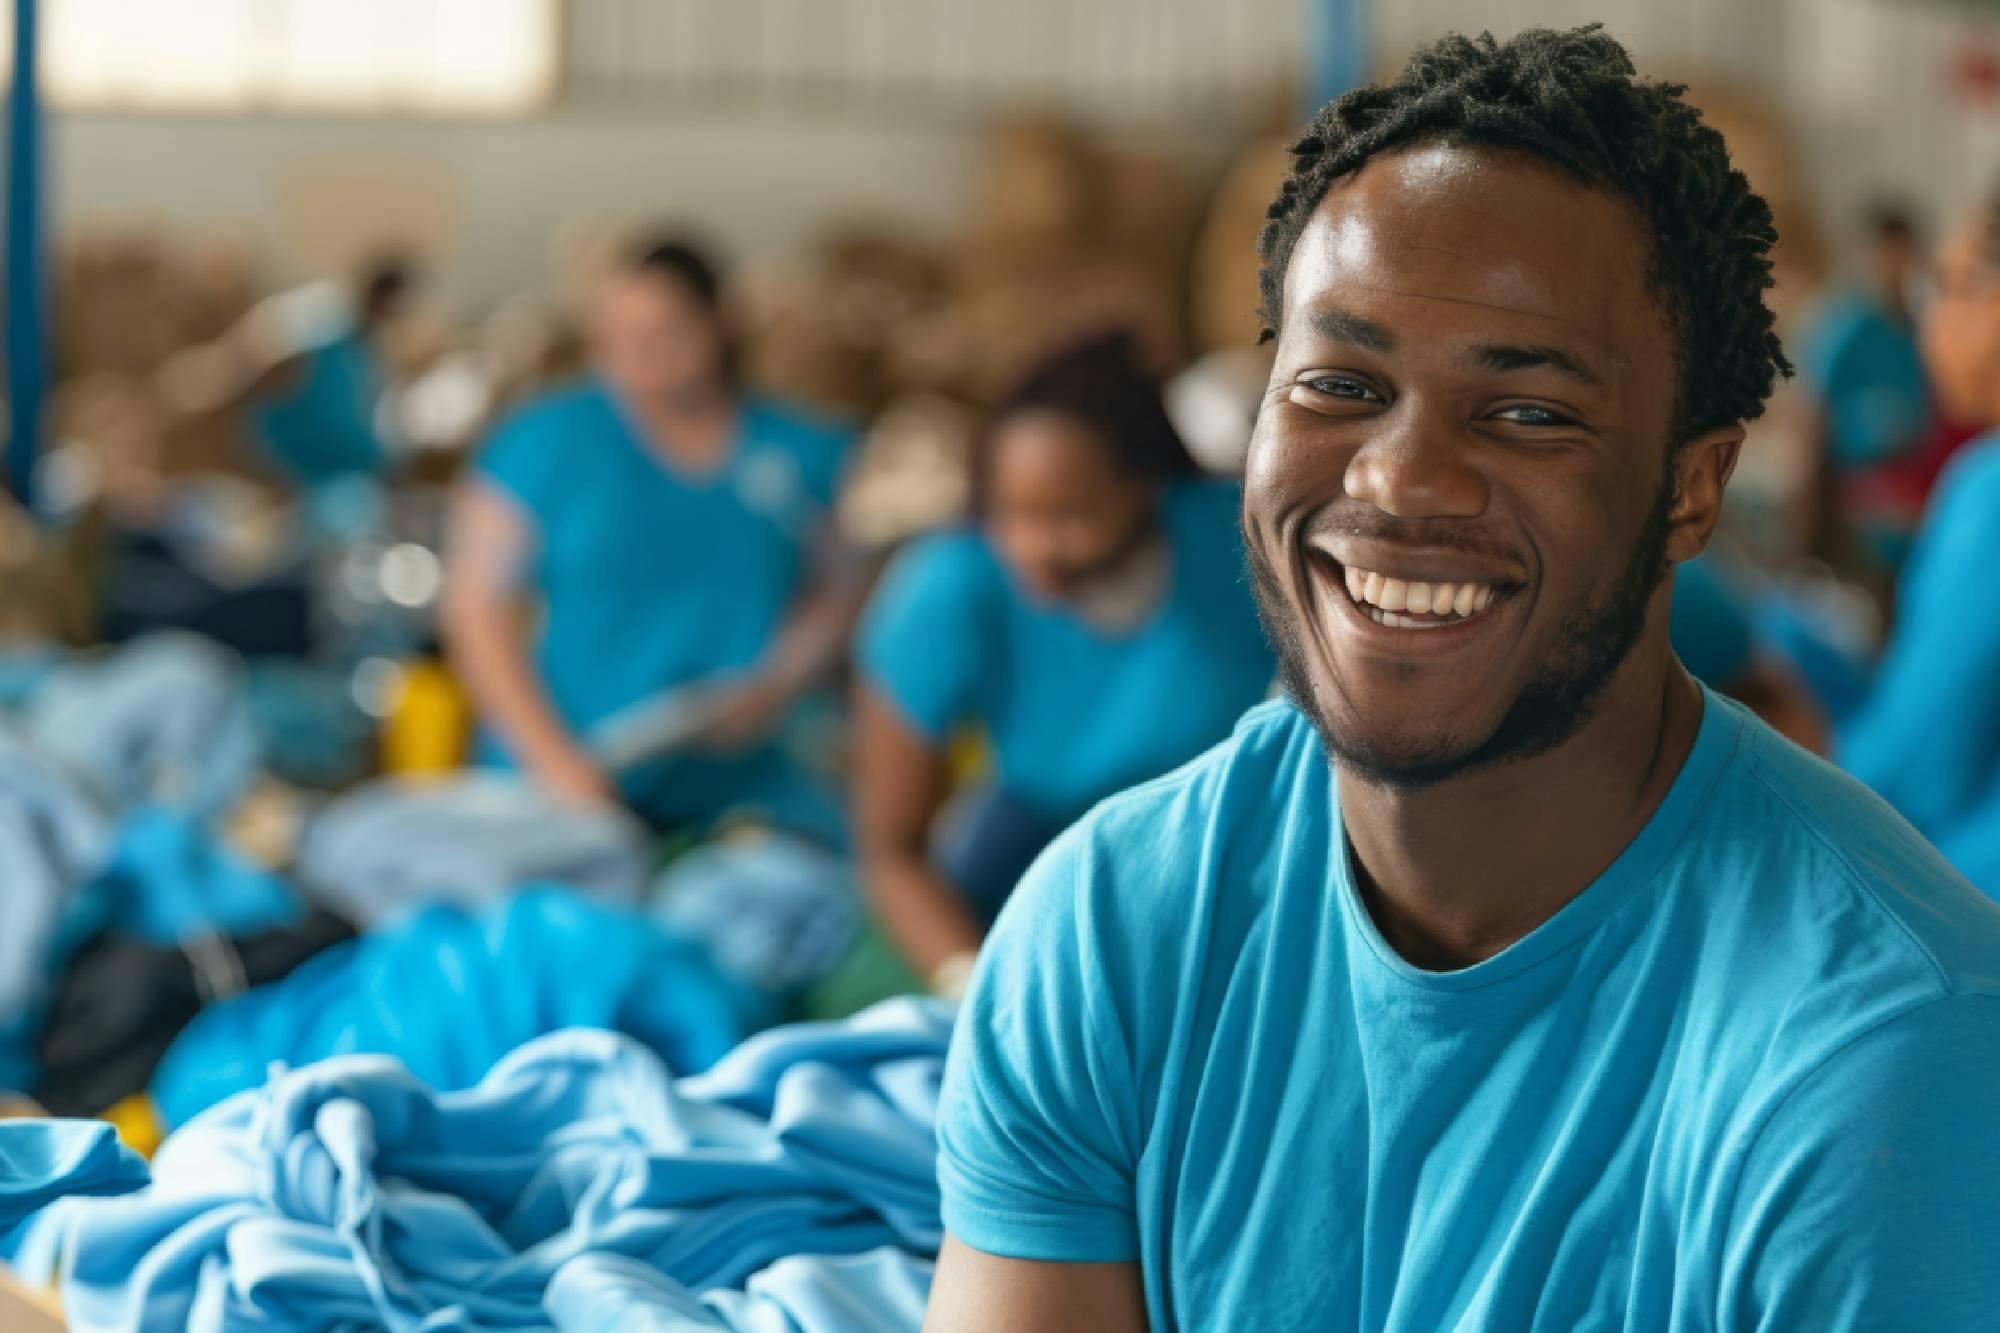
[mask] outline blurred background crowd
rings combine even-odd
[[[1307,110],[1444,31],[1604,22],[1649,74],[1682,81],[1778,217],[1774,306],[1797,373],[1750,432],[1716,544],[1676,589],[1675,644],[1694,673],[1871,781],[1986,890],[2000,894],[2000,602],[1968,568],[1994,549],[2000,497],[1927,540],[1935,493],[2000,421],[1993,248],[1981,240],[2000,180],[2000,8],[1980,0],[1313,0],[39,0],[38,94],[10,99],[8,499],[0,499],[0,836],[18,880],[0,887],[0,1082],[61,1111],[181,1121],[283,1061],[386,1048],[441,1085],[468,1084],[516,1043],[570,1021],[642,1030],[694,1067],[777,1016],[840,1017],[885,994],[953,990],[1014,875],[1077,812],[1219,740],[1273,676],[1241,582],[1181,577],[1234,561],[1232,492],[1271,365],[1256,320],[1257,234]],[[663,968],[693,977],[659,1015],[635,1016],[631,996]],[[534,1004],[477,1004],[480,967]],[[1957,587],[1949,630],[1911,620]]]

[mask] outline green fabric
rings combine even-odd
[[[908,966],[872,917],[865,920],[845,958],[831,974],[803,996],[801,1018],[807,1021],[835,1021],[844,1019],[882,1000],[902,995],[925,993],[925,984]]]

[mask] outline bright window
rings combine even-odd
[[[555,89],[559,47],[557,0],[41,0],[43,83],[55,103],[79,107],[222,111],[265,109],[356,112],[419,111],[446,114],[505,114],[544,105]],[[0,8],[0,73],[11,68],[11,21]]]

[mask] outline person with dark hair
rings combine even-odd
[[[420,279],[416,261],[399,254],[382,254],[362,266],[353,279],[344,309],[329,328],[308,331],[306,345],[290,349],[251,391],[258,400],[251,414],[252,432],[266,458],[284,478],[308,494],[349,477],[375,477],[388,470],[391,454],[377,427],[377,410],[387,384],[382,344]]]
[[[1029,374],[993,413],[975,450],[972,528],[922,539],[901,554],[873,598],[859,634],[854,821],[867,885],[884,926],[907,959],[942,990],[954,989],[1000,905],[1036,854],[1070,822],[1111,793],[1169,770],[1226,735],[1240,715],[1267,694],[1276,673],[1243,575],[1234,485],[1201,479],[1128,337],[1110,334],[1060,351]],[[992,787],[945,817],[953,733],[970,724],[985,730],[997,764]]]
[[[1265,317],[1276,355],[1243,486],[1246,553],[1289,697],[1249,714],[1231,739],[1176,773],[1101,805],[1036,862],[986,941],[955,1034],[938,1112],[944,1243],[928,1321],[935,1330],[1322,1329],[1373,1333],[1913,1329],[1962,1333],[1991,1327],[2000,1208],[2000,913],[1876,796],[1689,678],[1668,644],[1672,573],[1707,543],[1745,429],[1786,367],[1767,304],[1772,216],[1678,86],[1640,79],[1619,43],[1593,28],[1443,39],[1418,51],[1398,79],[1336,100],[1305,131],[1263,237]]]
[[[1910,302],[1912,284],[1923,259],[1916,223],[1905,207],[1891,200],[1877,200],[1864,210],[1857,277],[1818,298],[1804,315],[1797,339],[1802,386],[1812,410],[1808,423],[1818,445],[1821,470],[1818,548],[1835,558],[1848,554],[1847,545],[1882,572],[1893,572],[1905,553],[1934,470],[1927,465],[1928,448],[1939,425],[1931,388],[1919,350]]]
[[[1864,706],[1843,723],[1835,754],[1844,767],[1883,795],[1983,890],[2000,899],[2000,599],[1991,582],[2000,564],[2000,188],[1950,235],[1940,255],[1937,290],[1925,313],[1922,332],[1927,361],[1938,393],[1954,417],[1988,432],[1957,455],[1939,483],[1901,576],[1892,633]]]
[[[524,406],[496,430],[456,499],[443,614],[446,643],[487,727],[486,758],[518,766],[554,793],[581,802],[624,801],[658,826],[700,826],[744,809],[827,843],[845,840],[839,803],[781,742],[795,705],[834,665],[859,604],[858,571],[838,556],[831,509],[851,437],[847,431],[739,389],[720,274],[697,249],[679,240],[656,240],[629,251],[599,292],[593,330],[594,375]],[[524,641],[521,612],[532,600],[540,626]]]

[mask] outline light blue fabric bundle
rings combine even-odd
[[[550,1286],[545,1305],[559,1333],[710,1333],[714,1330],[735,1330],[741,1333],[910,1333],[921,1326],[934,1268],[932,1261],[892,1247],[856,1256],[808,1256],[785,1258],[749,1279],[743,1291],[712,1291],[698,1297],[655,1270],[633,1260],[612,1255],[584,1255],[563,1266]]]
[[[743,1299],[706,1302],[715,1322],[682,1327],[852,1329],[837,1312],[872,1306],[912,1330],[925,1270],[884,1256],[817,1271],[784,1263],[793,1256],[863,1256],[890,1246],[927,1258],[940,1243],[933,1124],[951,1012],[934,1001],[903,1000],[877,1007],[842,1025],[800,1025],[752,1038],[705,1075],[675,1081],[657,1056],[617,1034],[570,1030],[524,1045],[470,1091],[437,1094],[383,1057],[344,1057],[285,1074],[222,1104],[169,1138],[154,1162],[151,1187],[121,1198],[61,1199],[27,1221],[15,1243],[16,1266],[30,1282],[48,1281],[61,1262],[61,1296],[74,1328],[113,1333],[156,1329],[303,1330],[356,1325],[396,1330],[529,1329],[605,1327],[591,1311],[650,1311],[656,1328],[694,1295],[751,1286]],[[640,1269],[595,1258],[620,1255],[659,1277],[635,1278]]]

